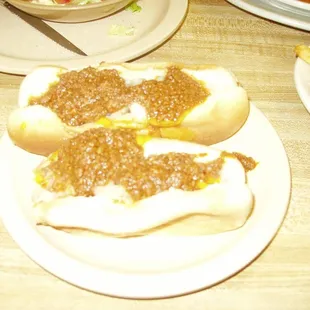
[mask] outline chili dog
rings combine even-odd
[[[210,145],[226,139],[238,131],[247,119],[249,112],[249,104],[246,92],[238,83],[234,75],[224,68],[209,65],[201,66],[191,66],[163,63],[154,64],[101,64],[98,68],[90,67],[77,71],[70,71],[66,69],[57,67],[40,67],[36,69],[25,78],[21,84],[18,103],[19,107],[10,116],[8,122],[8,132],[11,138],[16,145],[30,152],[42,155],[47,155],[60,147],[65,140],[71,138],[88,129],[101,127],[110,128],[133,128],[143,134],[166,138],[184,140]]]
[[[113,129],[99,128],[86,131],[64,143],[61,148],[47,157],[34,171],[37,188],[33,195],[34,211],[37,224],[50,226],[72,232],[83,231],[124,237],[147,234],[161,230],[186,235],[193,233],[187,230],[186,222],[195,217],[195,234],[217,233],[236,229],[243,226],[252,212],[254,197],[246,181],[246,173],[256,167],[256,161],[238,153],[228,153],[203,145],[184,141],[143,136],[130,129]]]

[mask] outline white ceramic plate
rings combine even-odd
[[[281,10],[287,11],[291,13],[293,12],[294,13],[298,15],[304,16],[308,16],[310,19],[310,4],[302,2],[295,0],[268,0],[271,5]]]
[[[18,74],[27,74],[36,66],[44,64],[51,64],[63,66],[73,69],[81,68],[90,65],[97,64],[103,61],[110,62],[122,62],[134,59],[153,49],[165,41],[178,29],[186,15],[188,6],[188,0],[140,0],[142,11],[135,13],[124,10],[106,18],[91,22],[75,24],[66,24],[46,22],[89,55],[88,57],[79,56],[67,50],[46,37],[26,23],[0,6],[0,39],[2,43],[0,47],[0,71]],[[121,25],[127,27],[134,27],[134,36],[114,36],[108,35],[112,25]]]
[[[310,16],[309,11],[305,10],[295,6],[291,6],[290,9],[284,9],[285,3],[280,3],[279,0],[226,0],[236,6],[242,9],[251,13],[273,21],[300,29],[310,31]]]
[[[296,0],[275,0],[278,2],[285,4],[290,7],[293,7],[298,8],[305,11],[310,11],[310,3],[308,3]]]
[[[5,227],[24,252],[37,263],[56,276],[82,288],[110,295],[131,298],[156,298],[172,296],[187,293],[211,286],[237,273],[259,255],[272,239],[278,230],[286,214],[290,196],[291,181],[289,164],[285,150],[276,132],[262,113],[252,104],[249,119],[241,130],[235,136],[217,145],[223,149],[243,152],[259,161],[257,168],[248,174],[248,181],[255,195],[256,201],[254,211],[247,223],[240,230],[211,236],[177,237],[144,237],[129,239],[116,239],[104,237],[75,236],[49,228],[36,227],[31,210],[32,170],[40,158],[29,154],[13,146],[9,138],[5,135],[0,146],[1,166],[0,183],[2,194],[2,201],[7,201],[2,206],[2,217]]]
[[[294,75],[295,85],[300,98],[304,105],[310,114],[310,64],[306,63],[303,59],[297,58],[295,65],[294,71]]]

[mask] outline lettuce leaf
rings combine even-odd
[[[134,13],[136,12],[140,12],[142,9],[143,8],[139,5],[138,5],[137,1],[135,1],[133,2],[126,7],[125,10],[130,11]]]

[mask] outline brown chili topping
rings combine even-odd
[[[243,154],[236,152],[231,153],[239,160],[246,172],[248,172],[255,169],[258,163],[251,157],[249,157]]]
[[[222,157],[232,157],[237,159],[242,165],[246,173],[247,172],[248,172],[255,169],[258,163],[251,157],[249,157],[241,153],[235,152],[231,152],[223,151],[222,153]]]
[[[201,83],[182,71],[176,67],[169,67],[163,80],[145,80],[138,84],[133,86],[127,86],[125,81],[115,69],[108,69],[99,71],[90,67],[79,71],[72,71],[61,74],[58,82],[51,84],[47,92],[38,97],[32,97],[29,102],[29,105],[41,105],[49,108],[57,114],[62,121],[68,125],[77,126],[96,121],[100,118],[118,111],[130,105],[133,101],[137,102],[145,107],[148,113],[148,117],[157,121],[171,121],[175,122],[187,112],[196,106],[204,102],[209,94],[207,90]]]
[[[224,161],[222,157],[208,163],[198,163],[193,160],[200,155],[193,155],[182,153],[171,153],[159,155],[155,155],[145,158],[143,148],[138,144],[135,131],[122,129],[114,130],[100,128],[89,130],[70,140],[60,149],[51,161],[48,166],[39,168],[36,172],[45,178],[50,178],[41,185],[51,191],[58,192],[67,191],[68,187],[74,189],[74,195],[83,196],[93,196],[95,187],[106,185],[110,182],[124,187],[134,200],[139,200],[157,194],[170,188],[181,189],[187,191],[199,190],[199,182],[207,183],[213,183],[217,180]]]

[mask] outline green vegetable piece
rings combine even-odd
[[[140,12],[142,9],[142,7],[136,3],[138,2],[136,1],[132,2],[134,3],[129,4],[126,8],[127,11],[130,11],[134,13],[136,12]]]

